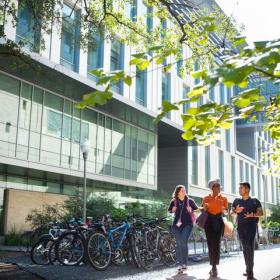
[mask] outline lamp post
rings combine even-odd
[[[83,221],[85,224],[86,220],[86,162],[88,157],[90,145],[90,141],[89,143],[88,139],[84,139],[80,146],[83,155],[84,163],[84,174],[83,191]]]

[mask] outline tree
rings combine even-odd
[[[201,6],[196,5],[194,1],[185,1],[180,4],[165,0],[146,0],[147,14],[141,17],[137,16],[132,12],[135,8],[132,0],[90,0],[76,1],[68,14],[60,12],[64,1],[58,0],[35,1],[31,0],[20,0],[18,10],[21,11],[27,8],[31,13],[33,21],[32,27],[35,34],[48,34],[52,32],[54,26],[61,29],[61,24],[69,18],[81,1],[84,7],[79,18],[72,24],[80,26],[79,43],[81,48],[87,49],[89,45],[97,44],[93,35],[99,33],[105,40],[117,38],[123,43],[131,45],[136,50],[130,63],[142,71],[148,68],[153,61],[167,73],[175,63],[167,63],[166,58],[170,57],[175,58],[175,62],[182,61],[181,74],[185,75],[191,71],[195,62],[200,62],[201,70],[192,73],[192,77],[201,79],[202,83],[196,86],[187,94],[186,99],[172,104],[166,100],[163,101],[161,112],[156,120],[158,121],[172,110],[178,110],[183,104],[190,103],[190,107],[186,113],[182,115],[184,132],[182,136],[186,141],[194,139],[203,144],[209,144],[218,139],[221,129],[228,129],[235,119],[248,118],[252,121],[256,119],[255,112],[265,112],[268,121],[266,127],[276,141],[271,147],[268,154],[275,163],[274,171],[280,170],[280,146],[279,142],[280,132],[279,117],[280,95],[275,96],[272,100],[266,100],[261,94],[259,88],[246,88],[251,77],[256,74],[273,82],[279,83],[280,75],[279,65],[280,61],[280,40],[255,43],[253,47],[246,46],[245,37],[237,37],[238,31],[234,24],[233,19],[226,17],[218,8],[212,8],[210,11]],[[107,73],[100,69],[96,69],[91,72],[98,77],[97,85],[102,85],[103,89],[86,94],[78,107],[82,109],[88,106],[104,105],[112,96],[111,86],[122,81],[128,85],[132,84],[136,76],[120,71],[115,71]],[[17,43],[9,40],[4,27],[9,18],[15,26],[18,20],[17,8],[12,0],[6,0],[1,4],[3,8],[0,17],[0,29],[2,40],[0,47],[0,56],[10,56],[30,67],[31,61],[21,48],[30,42],[21,40]],[[213,101],[200,106],[196,106],[196,102],[204,95],[208,95],[210,88],[220,83],[230,87],[237,86],[243,89],[232,99],[230,104],[218,104]],[[38,52],[44,48],[44,36],[34,36],[31,49]],[[186,44],[192,51],[192,56],[185,58],[181,55],[181,44]],[[149,30],[146,24],[148,18],[155,18],[162,23]],[[216,33],[221,37],[220,43],[214,43],[210,40]],[[164,23],[167,18],[171,20],[172,26],[166,28]],[[213,63],[215,57],[221,59],[217,65]],[[128,6],[132,13],[125,12]]]

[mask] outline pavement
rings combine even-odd
[[[187,272],[183,274],[177,274],[177,267],[167,268],[161,265],[149,272],[138,269],[131,265],[111,266],[105,271],[97,271],[87,265],[83,265],[72,267],[67,267],[59,265],[38,266],[33,264],[28,256],[21,253],[9,253],[1,251],[0,254],[0,262],[17,264],[18,268],[14,270],[14,275],[11,271],[8,273],[0,270],[0,280],[89,280],[176,280],[204,280],[208,279],[219,280],[247,280],[242,274],[245,270],[243,256],[241,252],[235,252],[228,254],[224,254],[218,267],[219,275],[215,278],[209,278],[209,273],[210,267],[207,261],[201,263],[190,262]],[[280,245],[270,245],[272,246],[255,251],[255,279],[260,280],[280,280]],[[25,278],[27,273],[29,278]],[[18,274],[21,270],[22,275]]]

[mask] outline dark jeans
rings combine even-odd
[[[248,222],[246,223],[238,224],[238,229],[237,227],[239,238],[240,239],[243,249],[243,253],[245,261],[246,267],[246,272],[249,274],[253,274],[254,258],[254,242],[256,234],[257,228],[257,224],[254,222]]]
[[[224,229],[224,224],[221,215],[214,215],[208,214],[208,216],[205,227],[205,231],[207,240],[209,259],[210,261],[210,265],[217,265],[219,264],[220,254],[221,236],[222,237]]]
[[[187,265],[188,255],[188,240],[191,234],[193,227],[193,225],[187,225],[183,227],[182,226],[178,228],[179,227],[174,226],[173,225],[172,230],[176,240],[176,256],[177,262],[181,265]]]

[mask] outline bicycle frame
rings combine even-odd
[[[111,241],[111,245],[114,252],[115,249],[120,249],[122,248],[123,240],[125,239],[126,235],[127,232],[130,227],[130,225],[126,222],[125,221],[122,225],[115,228],[109,230],[108,233],[108,240]],[[113,234],[116,232],[121,233],[121,235],[119,239],[118,240],[117,245],[114,239]]]

